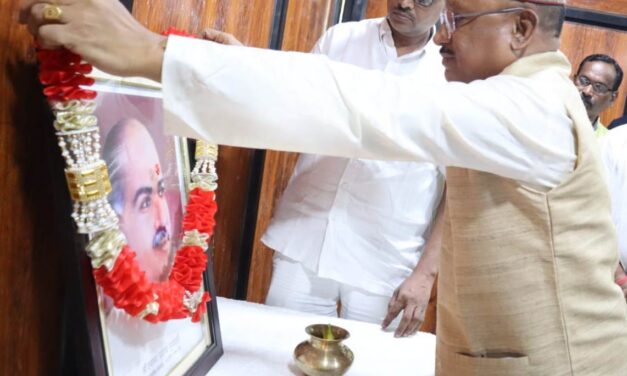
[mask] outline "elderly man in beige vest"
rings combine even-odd
[[[67,46],[102,69],[116,74],[145,76],[163,82],[167,131],[224,144],[361,158],[424,161],[447,166],[448,184],[445,239],[440,268],[436,372],[440,375],[627,375],[627,306],[613,278],[618,259],[616,237],[611,221],[609,197],[594,136],[578,93],[569,77],[572,66],[558,49],[564,1],[448,0],[435,41],[441,48],[447,79],[454,82],[432,87],[332,62],[318,56],[227,46],[179,37],[164,38],[141,27],[117,2],[106,0],[64,0],[57,7],[37,0],[24,0],[22,18],[45,47]],[[52,7],[59,16],[45,21],[43,14]]]

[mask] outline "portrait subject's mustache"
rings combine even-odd
[[[153,243],[152,244],[153,248],[159,248],[163,246],[166,242],[170,240],[170,235],[168,231],[165,226],[160,226],[157,230],[153,239]]]

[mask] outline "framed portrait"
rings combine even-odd
[[[182,240],[181,224],[190,182],[190,157],[187,140],[164,134],[161,93],[158,84],[147,80],[134,79],[126,80],[95,71],[93,76],[97,81],[91,88],[97,92],[95,113],[100,131],[101,156],[107,165],[111,184],[108,200],[118,217],[120,230],[124,233],[128,244],[135,252],[137,262],[150,282],[161,282],[167,280],[178,248]],[[193,323],[190,318],[180,319],[154,324],[132,316],[113,306],[112,302],[95,283],[85,284],[84,291],[88,314],[88,332],[95,374],[118,376],[205,375],[222,354],[222,347],[210,256],[209,263],[204,274],[204,289],[213,297],[207,304],[207,311],[199,323]]]

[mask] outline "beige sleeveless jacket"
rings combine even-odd
[[[627,376],[627,306],[620,290],[612,278],[618,261],[617,243],[610,214],[610,202],[593,134],[582,103],[567,74],[556,75],[555,95],[563,98],[565,109],[573,122],[577,148],[577,162],[573,173],[554,189],[542,192],[510,179],[483,172],[458,168],[447,168],[448,187],[445,235],[438,288],[437,349],[436,375],[456,376],[573,375]],[[536,74],[546,69],[570,67],[563,54],[556,52],[536,55],[519,60],[502,73],[538,80]]]

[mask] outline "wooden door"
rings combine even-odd
[[[49,164],[60,168],[56,172],[62,175],[61,153],[49,154],[56,146],[51,124],[52,119],[46,108],[37,79],[31,40],[25,29],[17,25],[18,0],[0,0],[0,145],[0,375],[40,375],[57,373],[60,344],[60,327],[63,293],[63,244],[69,241],[49,214],[55,212],[54,188],[63,188],[63,182],[48,169]]]
[[[387,15],[387,0],[368,0],[366,9],[365,18],[374,18],[383,17]]]

